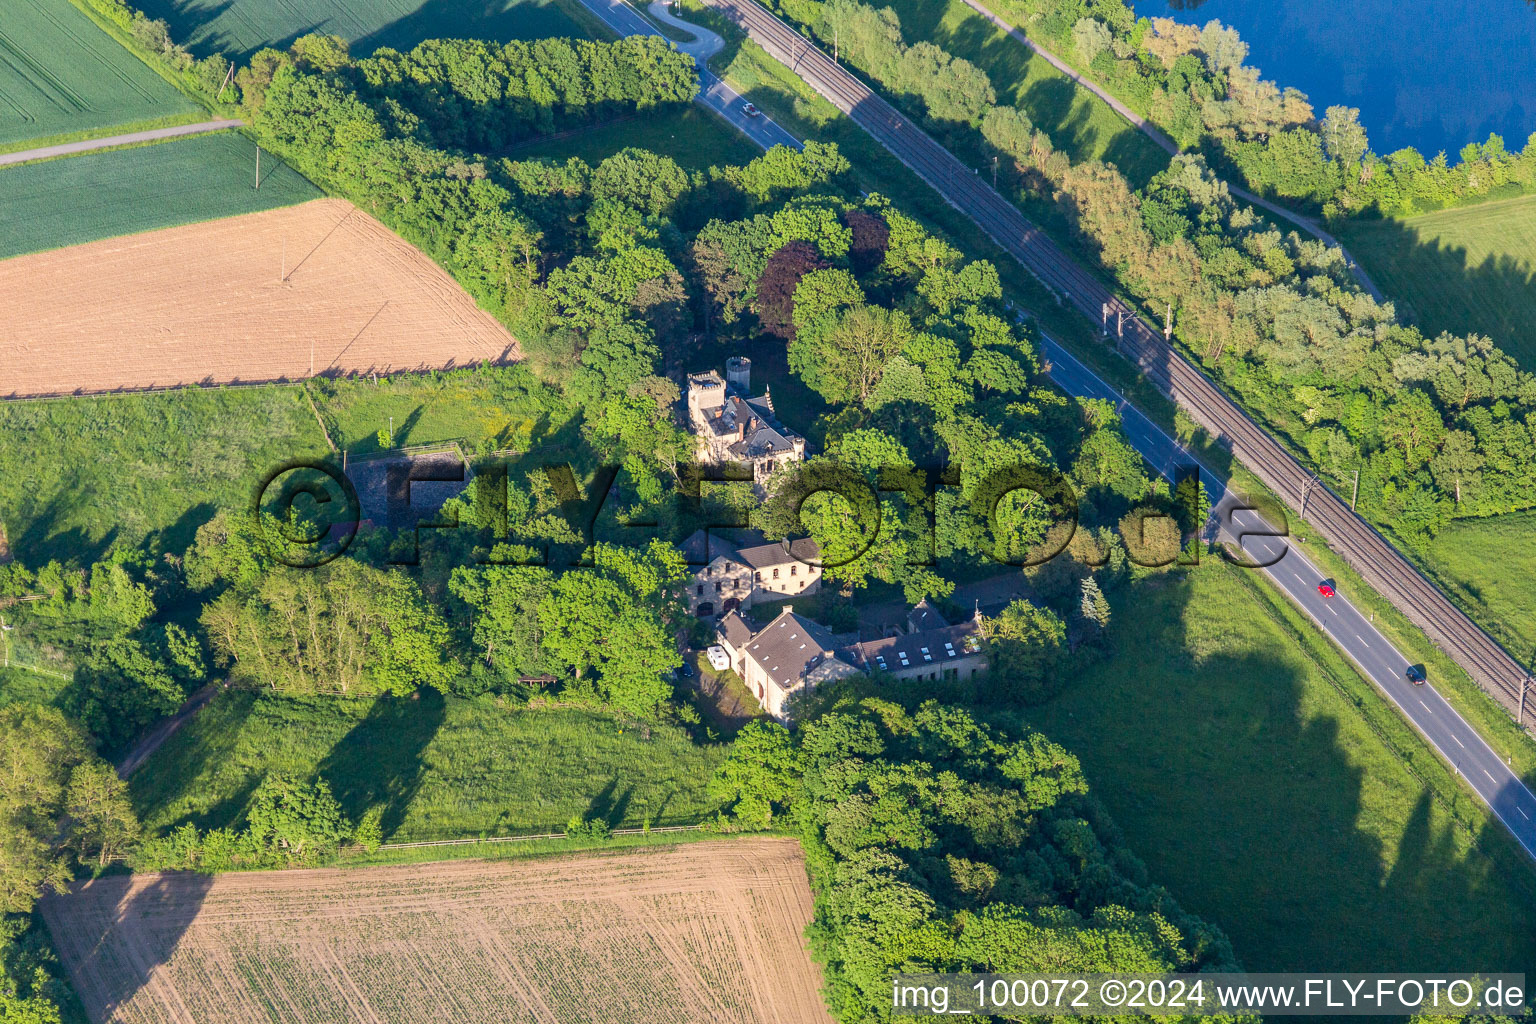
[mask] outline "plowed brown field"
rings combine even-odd
[[[41,910],[92,1020],[130,1024],[351,1024],[557,1024],[682,1024],[802,1024],[831,1021],[819,997],[819,974],[801,940],[812,906],[800,849],[792,840],[747,839],[510,862],[461,861],[365,870],[313,870],[204,876],[173,874],[104,878],[43,901]]]
[[[299,379],[314,373],[366,373],[439,368],[516,358],[516,341],[431,260],[368,215],[340,199],[322,199],[285,208],[107,240],[0,261],[0,396],[69,394],[194,384]]]

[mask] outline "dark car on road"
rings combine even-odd
[[[1424,670],[1421,666],[1415,665],[1409,665],[1405,673],[1407,679],[1414,685],[1424,685],[1426,681],[1426,675]]]

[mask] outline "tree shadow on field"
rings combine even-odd
[[[1025,717],[1080,758],[1093,791],[1109,810],[1154,883],[1166,885],[1184,907],[1227,931],[1245,968],[1256,971],[1434,970],[1451,950],[1459,960],[1489,971],[1517,970],[1536,959],[1536,897],[1520,879],[1530,866],[1485,853],[1492,840],[1474,845],[1349,700],[1337,693],[1326,674],[1353,693],[1370,684],[1341,675],[1350,669],[1286,650],[1290,637],[1269,614],[1281,598],[1220,578],[1247,570],[1203,566],[1187,572],[1159,574],[1113,592],[1109,650],[1103,660],[1078,672],[1061,693]],[[1420,743],[1405,725],[1396,743]]]
[[[1470,332],[1486,335],[1515,359],[1526,372],[1536,371],[1536,264],[1528,254],[1490,253],[1475,263],[1467,248],[1432,238],[1422,239],[1410,222],[1387,218],[1349,221],[1340,230],[1341,239],[1398,309],[1400,316],[1416,324],[1427,339],[1446,331],[1462,336]],[[1466,208],[1468,215],[1480,212],[1477,205]]]
[[[617,777],[613,777],[592,799],[584,816],[586,821],[602,821],[611,829],[619,826],[626,818],[633,795],[633,786],[626,787],[622,793],[618,793],[619,783]]]
[[[192,546],[197,530],[211,520],[219,509],[211,502],[200,502],[184,512],[170,525],[153,531],[146,537],[142,545],[146,549],[161,553],[182,553]]]
[[[117,539],[121,529],[118,523],[96,523],[107,528],[97,536],[80,527],[58,528],[61,522],[87,503],[82,499],[92,487],[78,470],[71,470],[68,481],[59,484],[44,506],[26,519],[24,528],[17,533],[14,520],[8,523],[10,549],[17,558],[28,564],[40,564],[53,558],[70,565],[87,566],[99,560]]]
[[[457,38],[482,40],[494,43],[562,36],[586,36],[585,32],[553,1],[538,3],[527,0],[426,0],[413,11],[354,41],[351,48],[353,54],[366,56],[378,48],[387,46],[405,52],[427,39]]]
[[[336,744],[317,768],[317,775],[329,783],[344,813],[355,823],[372,809],[382,807],[380,826],[385,840],[393,836],[400,828],[427,772],[424,753],[447,717],[445,696],[433,688],[424,688],[409,697],[379,696],[365,716]]]
[[[39,905],[56,947],[69,970],[74,989],[92,1021],[116,1020],[118,1012],[150,984],[157,970],[170,961],[184,935],[197,916],[214,880],[213,876],[189,872],[172,872],[150,876],[148,882],[135,892],[133,886],[144,881],[144,875],[113,875],[100,878],[64,894],[48,896]],[[139,1020],[147,1007],[139,1007],[133,1017]]]

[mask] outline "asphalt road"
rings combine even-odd
[[[657,19],[694,35],[692,43],[674,43],[680,51],[694,57],[699,69],[701,89],[696,101],[722,118],[766,151],[776,144],[801,148],[801,141],[764,114],[749,116],[744,111],[746,101],[707,68],[707,59],[723,47],[724,41],[717,33],[674,17],[666,9],[667,5],[659,0],[649,7],[650,14]],[[624,0],[580,0],[585,7],[620,35],[654,35],[666,38],[657,28]]]
[[[75,154],[111,147],[205,133],[241,126],[245,122],[238,120],[216,120],[80,141],[32,149],[0,155],[0,166],[35,160]]]
[[[1412,661],[1394,648],[1342,594],[1326,600],[1316,588],[1325,579],[1288,537],[1278,536],[1256,512],[1240,507],[1223,480],[1083,364],[1042,332],[1041,347],[1053,380],[1071,395],[1106,399],[1118,405],[1126,438],[1155,470],[1171,480],[1180,468],[1196,467],[1212,503],[1220,537],[1235,544],[1324,631],[1397,706],[1448,764],[1463,776],[1532,857],[1536,857],[1536,794],[1532,793],[1466,721],[1442,699],[1431,683],[1415,686],[1404,675]],[[592,10],[609,9],[614,20],[604,19],[618,31],[656,31],[620,0],[583,0]],[[699,29],[669,17],[663,20],[696,33],[696,46],[707,44]],[[1018,256],[1016,235],[1009,251]],[[1081,279],[1075,276],[1065,283],[1078,286]],[[730,121],[746,131],[739,118]]]
[[[1436,691],[1432,680],[1421,686],[1407,681],[1406,668],[1419,662],[1397,650],[1342,593],[1325,599],[1317,587],[1328,578],[1312,565],[1291,537],[1280,536],[1256,511],[1244,509],[1222,480],[1056,342],[1042,338],[1042,353],[1051,364],[1051,379],[1072,395],[1108,399],[1118,406],[1127,438],[1157,472],[1172,480],[1178,468],[1197,467],[1211,500],[1221,539],[1237,544],[1245,555],[1317,623],[1319,627],[1402,712],[1438,753],[1465,779],[1528,852],[1536,858],[1536,797],[1482,738]]]

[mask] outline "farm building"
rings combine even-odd
[[[735,609],[723,616],[717,629],[717,641],[724,647],[733,667],[767,712],[781,719],[787,718],[791,699],[823,682],[862,673],[894,677],[898,679],[938,681],[973,677],[987,666],[981,638],[979,611],[966,621],[951,625],[936,608],[924,600],[908,612],[905,630],[895,629],[892,635],[869,641],[834,636],[826,627],[787,609],[758,631]]]
[[[690,613],[700,618],[719,618],[732,611],[749,608],[759,601],[814,594],[819,588],[821,579],[820,549],[814,540],[798,539],[791,542],[755,543],[740,547],[719,536],[700,530],[692,535],[680,546],[690,566],[699,566],[686,585],[686,595]]]

